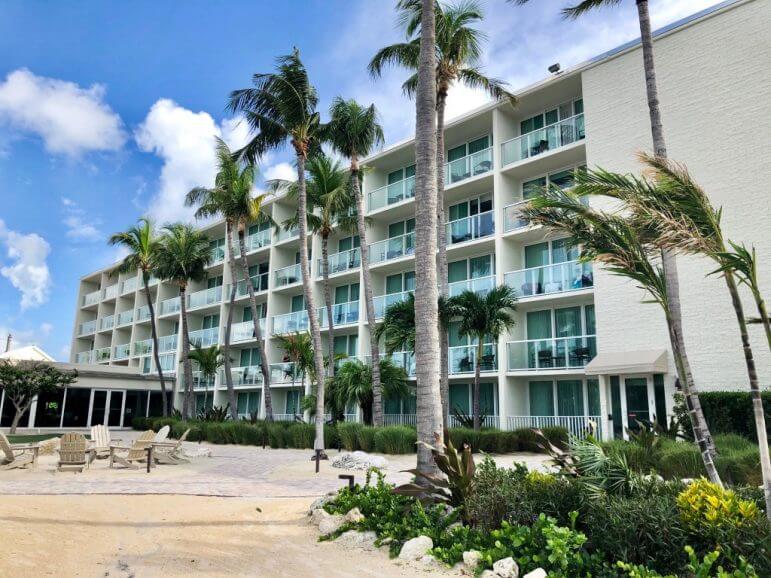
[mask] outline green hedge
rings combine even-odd
[[[745,391],[717,391],[700,393],[699,398],[705,417],[713,436],[717,434],[737,434],[757,442],[754,417],[750,393]],[[763,391],[762,397],[766,419],[767,432],[771,435],[771,391]]]

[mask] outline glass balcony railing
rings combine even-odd
[[[210,328],[193,331],[189,333],[190,343],[192,347],[204,347],[202,348],[210,347],[217,344],[219,339],[219,327],[214,327]]]
[[[453,184],[478,175],[486,173],[491,171],[493,167],[493,150],[491,146],[487,148],[470,154],[464,157],[445,163],[445,184],[448,186]]]
[[[507,343],[508,365],[508,371],[535,370],[578,369],[583,367],[596,356],[596,336],[581,336],[534,340],[513,341]]]
[[[192,310],[210,305],[219,304],[222,300],[222,286],[217,286],[189,294],[187,298],[187,305],[188,309]]]
[[[93,363],[93,356],[94,352],[92,350],[81,352],[76,354],[75,358],[75,362],[79,364],[89,364]]]
[[[253,276],[251,278],[253,288],[255,293],[268,290],[269,282],[269,273],[266,272],[262,274]],[[248,287],[245,280],[241,280],[237,282],[236,291],[236,298],[248,296]],[[231,285],[228,285],[227,292],[228,299],[230,293]]]
[[[301,383],[302,377],[301,373],[294,362],[286,362],[280,363],[270,364],[269,368],[270,374],[270,380],[271,384]]]
[[[96,304],[101,300],[101,291],[97,290],[89,293],[83,296],[83,300],[82,302],[83,306],[88,306]]]
[[[254,340],[256,339],[253,322],[252,320],[239,323],[234,323],[231,327],[231,343],[235,343]],[[265,319],[259,319],[259,325],[264,340],[265,337]]]
[[[180,296],[168,299],[161,302],[160,311],[160,315],[167,315],[177,313],[181,310],[181,305]]]
[[[119,327],[131,324],[134,318],[134,311],[132,310],[122,312],[117,315],[117,321],[116,326]]]
[[[461,374],[474,373],[476,368],[477,348],[476,344],[475,345],[463,346],[450,347],[448,351],[449,374]],[[497,371],[497,346],[493,343],[483,344],[483,352],[480,362],[480,372]]]
[[[361,262],[360,248],[355,248],[350,250],[337,253],[329,256],[329,275],[359,268]],[[324,272],[323,259],[318,260],[319,277],[323,276]]]
[[[205,376],[202,371],[192,371],[193,383],[193,389],[210,389],[214,388],[215,382],[214,376]]]
[[[138,322],[150,319],[150,309],[149,305],[145,305],[136,309],[136,319]]]
[[[299,238],[299,227],[296,227],[289,230],[285,230],[284,228],[280,228],[276,235],[276,242],[282,242],[291,239],[295,238]]]
[[[374,264],[391,260],[415,254],[414,253],[415,245],[415,234],[412,232],[407,234],[377,242],[369,245],[370,260],[370,264]]]
[[[96,363],[104,362],[110,360],[111,354],[111,347],[104,347],[94,350],[94,359]]]
[[[141,340],[134,343],[134,356],[140,356],[149,355],[152,353],[153,345],[153,341],[150,337],[150,339]]]
[[[415,353],[408,351],[402,351],[400,352],[395,352],[388,356],[396,366],[403,368],[409,377],[414,377],[416,368],[415,359]]]
[[[485,276],[454,282],[449,284],[449,296],[452,297],[456,296],[468,290],[483,295],[490,291],[496,284],[495,276]]]
[[[276,287],[281,287],[300,282],[302,279],[302,272],[301,263],[295,264],[275,270],[275,283]]]
[[[130,343],[125,343],[127,344],[116,345],[115,350],[113,358],[116,360],[123,360],[128,358],[130,353]]]
[[[176,373],[176,366],[177,364],[176,353],[169,353],[165,354],[160,354],[159,356],[161,369],[164,374],[172,374]]]
[[[177,348],[178,338],[177,334],[170,334],[172,335],[161,336],[158,338],[159,344],[159,353],[176,352]]]
[[[520,298],[532,296],[560,293],[589,288],[593,287],[593,271],[591,263],[581,263],[577,261],[569,261],[560,263],[514,271],[505,274],[504,279],[505,284],[515,290]]]
[[[503,212],[503,217],[504,221],[503,226],[505,232],[526,228],[531,224],[529,222],[524,216],[521,211],[522,207],[526,204],[527,201],[520,201],[504,207]]]
[[[359,301],[352,301],[343,303],[335,304],[332,307],[333,326],[337,326],[357,323],[359,318]],[[318,310],[321,328],[328,328],[327,315],[326,307],[320,307]]]
[[[402,201],[406,199],[414,198],[415,190],[415,177],[412,176],[377,189],[369,193],[367,198],[368,202],[367,210],[370,212]]]
[[[469,241],[494,235],[495,231],[495,226],[494,211],[490,210],[482,213],[446,223],[446,227],[447,241],[448,245],[452,245]]]
[[[406,300],[411,291],[406,291],[398,293],[387,294],[380,296],[374,297],[373,302],[375,313],[375,319],[382,319],[385,315],[386,310],[393,304]]]
[[[119,292],[119,285],[120,284],[116,283],[105,288],[104,293],[104,299],[111,299],[117,296]]]
[[[134,277],[126,280],[122,282],[121,289],[121,294],[125,294],[127,293],[136,291],[138,284],[138,277]]]
[[[151,286],[158,285],[156,284],[160,283],[160,279],[156,277],[153,275],[151,275],[148,281],[148,285]]]
[[[245,241],[246,249],[247,253],[251,252],[270,245],[272,236],[271,228],[269,228],[247,236],[244,241]],[[240,256],[240,247],[236,249],[236,254]]]
[[[502,166],[533,157],[548,151],[562,147],[585,138],[584,115],[580,114],[574,116],[512,139],[501,144],[501,152]]]
[[[243,367],[235,367],[231,368],[231,374],[234,387],[235,386],[253,386],[262,385],[263,381],[262,374],[260,366],[245,366]],[[221,383],[225,384],[225,375],[224,371],[221,371]]]
[[[310,327],[306,310],[302,310],[294,312],[275,316],[273,316],[273,325],[272,334],[282,334],[306,331]]]
[[[111,329],[114,327],[115,317],[114,315],[109,315],[103,317],[99,319],[99,331],[106,331]]]

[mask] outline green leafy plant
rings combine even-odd
[[[224,422],[230,418],[230,405],[228,404],[225,406],[213,406],[209,408],[204,408],[199,411],[197,417],[199,421],[212,422]]]

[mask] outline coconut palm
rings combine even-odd
[[[506,284],[492,289],[485,294],[480,294],[474,291],[467,290],[453,298],[454,303],[458,310],[459,322],[458,334],[476,341],[476,351],[473,396],[473,425],[475,430],[480,430],[480,398],[481,362],[484,352],[485,340],[489,337],[496,341],[500,335],[515,325],[515,319],[513,315],[516,304],[515,291]]]
[[[329,237],[336,231],[350,235],[358,234],[357,217],[353,213],[355,206],[354,199],[350,192],[347,173],[338,163],[322,153],[318,153],[308,160],[307,165],[308,178],[307,185],[307,199],[309,212],[306,216],[309,229],[321,239],[322,260],[321,264],[328,333],[327,354],[329,359],[334,359],[334,322],[329,274]],[[286,192],[288,199],[295,201],[298,195],[297,181],[277,180],[265,183],[270,192]],[[285,230],[292,230],[298,226],[299,218],[296,214],[283,222]],[[334,364],[327,364],[330,377],[334,374]]]
[[[192,368],[189,356],[190,348],[186,295],[188,284],[192,281],[199,282],[207,278],[206,268],[211,260],[211,251],[208,238],[200,231],[188,224],[176,223],[164,227],[156,252],[157,273],[160,278],[170,280],[179,286],[182,321],[182,357],[185,392],[182,413],[185,418],[191,418],[192,388]]]
[[[444,132],[446,106],[449,90],[456,82],[472,88],[482,89],[495,99],[507,99],[513,104],[517,101],[505,83],[496,78],[485,76],[479,65],[481,54],[481,45],[486,38],[486,34],[472,26],[485,18],[480,3],[473,0],[461,0],[455,4],[435,3],[436,33],[436,108],[437,142],[436,153],[438,256],[438,274],[441,295],[448,295],[449,291],[444,206],[445,153]],[[370,75],[380,77],[384,68],[390,65],[398,65],[415,72],[418,68],[420,45],[421,0],[400,0],[397,6],[400,12],[399,20],[405,30],[407,41],[382,48],[373,58],[369,65]],[[440,330],[441,379],[443,414],[448,415],[449,384],[447,359],[449,343],[447,333]],[[413,73],[403,84],[403,91],[410,96],[414,96],[417,86],[417,73]]]
[[[141,218],[136,225],[123,232],[116,233],[110,236],[108,241],[110,245],[119,245],[129,251],[119,267],[119,272],[126,273],[140,271],[142,276],[143,288],[149,310],[154,362],[157,370],[162,396],[162,412],[164,417],[169,415],[168,401],[163,371],[161,367],[154,305],[149,285],[151,277],[155,269],[155,260],[158,243],[156,232],[150,220],[146,218]]]
[[[379,341],[383,339],[386,353],[389,355],[397,351],[415,351],[415,298],[412,292],[406,298],[398,302],[393,303],[386,308],[382,322],[377,326],[376,337]],[[461,314],[456,302],[453,298],[448,298],[440,295],[438,302],[438,315],[440,323],[440,331],[448,332],[450,321]]]
[[[196,344],[189,354],[189,359],[196,363],[204,383],[204,411],[208,403],[208,387],[210,383],[214,383],[215,376],[219,368],[225,365],[224,349],[216,345],[204,348]]]
[[[581,201],[582,188],[592,179],[591,172],[577,174],[577,187],[573,190],[563,191],[555,187],[529,202],[523,209],[524,216],[535,224],[543,225],[549,230],[568,235],[568,243],[581,249],[580,262],[595,261],[604,265],[610,273],[634,280],[664,311],[671,342],[675,342],[675,334],[664,271],[651,248],[652,239],[649,231],[637,227],[626,218],[591,209]],[[684,394],[688,400],[689,414],[696,442],[699,447],[707,473],[711,481],[721,485],[720,478],[715,466],[709,441],[710,433],[702,412],[697,393],[692,387],[692,380],[681,381]],[[684,369],[682,359],[677,348],[673,347],[676,366],[680,375],[690,375]]]
[[[245,233],[249,224],[253,222],[273,222],[264,209],[265,194],[253,195],[255,168],[250,164],[240,166],[225,142],[217,138],[216,151],[218,170],[213,188],[197,187],[188,192],[185,201],[186,206],[197,206],[196,218],[205,218],[217,217],[224,218],[226,233],[231,284],[227,319],[224,338],[223,355],[225,362],[225,378],[232,419],[238,420],[237,404],[230,366],[231,362],[229,352],[235,300],[238,284],[238,269],[248,292],[254,327],[254,334],[260,355],[265,396],[266,418],[270,422],[273,416],[268,367],[265,346],[259,323],[254,287],[248,273],[249,269],[245,247]],[[235,246],[233,240],[233,230],[238,233],[240,262],[237,267]]]
[[[299,375],[301,380],[301,387],[304,394],[305,391],[305,383],[306,377],[310,377],[311,384],[317,383],[317,371],[315,367],[315,359],[311,337],[307,332],[295,332],[295,333],[275,336],[278,346],[284,353],[289,363],[293,364],[291,371],[292,381],[293,385],[297,375]]]
[[[310,84],[306,68],[301,61],[299,51],[295,48],[292,53],[278,58],[276,72],[258,73],[252,77],[254,87],[231,92],[228,109],[243,114],[253,133],[251,140],[237,154],[251,162],[268,152],[289,142],[295,151],[297,173],[300,258],[304,295],[314,353],[314,363],[319,377],[317,403],[315,450],[324,451],[323,413],[324,407],[324,367],[319,324],[311,282],[307,243],[307,221],[306,162],[310,154],[319,150],[323,128],[317,108],[318,98],[315,88]]]
[[[384,141],[383,132],[375,106],[363,107],[354,100],[347,100],[337,97],[333,102],[330,109],[331,120],[328,126],[328,138],[333,147],[350,161],[349,172],[351,189],[355,200],[357,224],[360,240],[360,257],[369,334],[373,371],[373,389],[374,407],[373,422],[375,426],[383,426],[380,368],[378,344],[374,336],[375,317],[372,284],[369,266],[369,250],[365,217],[366,211],[361,190],[361,168],[359,161]]]
[[[371,424],[373,416],[373,393],[372,366],[357,359],[353,359],[342,363],[335,377],[334,384],[336,406],[343,409],[350,404],[356,404],[361,408],[364,424]],[[382,391],[384,398],[404,397],[408,396],[407,375],[404,369],[394,364],[392,360],[385,358],[380,361],[380,373],[382,380]]]

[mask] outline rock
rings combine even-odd
[[[333,533],[337,531],[344,523],[343,516],[339,515],[328,515],[328,517],[324,517],[319,524],[319,532],[323,535],[328,535]]]
[[[433,548],[433,542],[431,538],[426,536],[419,536],[404,543],[398,557],[402,560],[414,561],[418,560],[427,554],[428,551]]]
[[[314,511],[321,508],[329,502],[334,499],[334,493],[332,496],[328,495],[323,496],[318,498],[313,502],[309,508],[308,513],[309,516],[313,514]]]
[[[468,570],[475,571],[477,567],[481,561],[481,553],[475,550],[471,550],[463,552],[463,562],[465,566]]]
[[[336,542],[348,547],[357,547],[369,551],[375,549],[375,542],[378,536],[373,532],[369,531],[365,532],[360,532],[353,530],[349,530],[340,535],[336,541]]]
[[[487,569],[489,570],[484,570],[480,576],[480,578],[499,578],[498,575],[491,570]]]
[[[380,456],[371,455],[361,451],[354,451],[354,452],[339,454],[332,461],[332,467],[344,469],[365,470],[372,468],[384,469],[388,467],[388,463],[386,459]]]
[[[39,455],[54,455],[60,446],[60,438],[50,438],[43,441],[39,442],[38,446],[39,448]]]
[[[346,523],[350,523],[354,524],[362,522],[365,518],[358,508],[353,508],[344,516],[344,520]]]
[[[498,576],[502,578],[519,578],[519,567],[512,557],[508,557],[497,561],[493,564],[493,572]]]
[[[538,569],[534,570],[523,576],[523,578],[546,578],[547,574],[545,570],[541,568],[536,568]]]
[[[310,517],[310,523],[319,526],[323,519],[324,520],[332,515],[328,513],[322,508],[318,508],[313,510]]]
[[[211,458],[212,454],[211,449],[205,447],[197,446],[193,448],[184,448],[181,450],[184,457],[193,459],[200,458]]]

